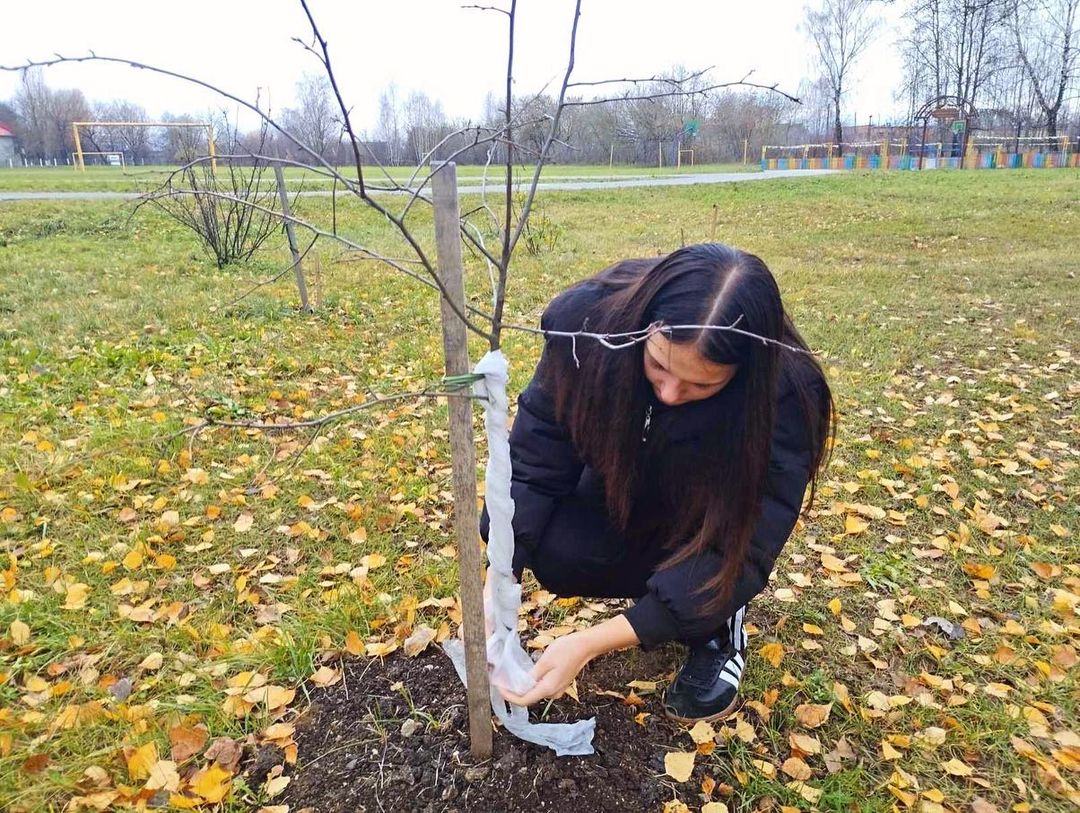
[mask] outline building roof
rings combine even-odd
[[[14,138],[15,134],[10,126],[0,122],[0,137],[10,137]]]

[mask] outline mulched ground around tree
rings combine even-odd
[[[494,759],[477,764],[469,754],[465,693],[447,656],[434,648],[413,659],[399,655],[381,660],[350,659],[343,663],[344,679],[327,689],[311,689],[312,705],[295,720],[298,763],[286,771],[292,777],[286,791],[272,801],[295,812],[328,813],[362,811],[563,811],[631,811],[657,809],[674,797],[672,781],[664,775],[664,753],[693,747],[684,729],[663,717],[660,692],[643,691],[629,703],[605,692],[630,693],[629,681],[668,681],[678,662],[678,650],[671,646],[647,653],[637,650],[614,653],[592,662],[578,678],[579,703],[565,697],[547,708],[545,721],[564,722],[596,716],[595,756],[556,758],[551,751],[516,739],[500,728],[495,732]],[[256,787],[282,756],[278,749],[264,746],[246,766],[247,782]],[[536,705],[533,716],[545,713],[545,704]]]

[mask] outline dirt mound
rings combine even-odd
[[[326,689],[311,689],[311,705],[295,722],[299,756],[288,787],[273,803],[290,805],[290,810],[323,813],[363,811],[482,811],[554,810],[623,811],[657,808],[674,796],[662,764],[665,752],[693,747],[681,728],[663,717],[659,691],[645,689],[626,700],[608,693],[630,694],[629,681],[667,681],[676,665],[679,653],[672,646],[649,653],[633,650],[609,655],[590,664],[578,678],[579,703],[567,698],[534,707],[534,719],[558,723],[596,716],[595,756],[556,758],[551,751],[518,740],[501,729],[495,732],[494,759],[476,764],[469,754],[465,694],[447,657],[435,650],[413,659],[397,656],[381,660],[351,660],[342,664],[344,680]],[[263,771],[274,755],[257,752],[247,772]]]

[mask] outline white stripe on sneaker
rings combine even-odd
[[[739,680],[731,676],[726,672],[722,671],[719,676],[720,679],[726,682],[730,685],[736,690],[740,689],[739,688]]]

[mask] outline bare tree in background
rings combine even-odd
[[[1010,23],[1020,61],[1036,102],[1045,120],[1047,136],[1057,137],[1059,118],[1068,93],[1080,74],[1080,0],[1013,0]]]
[[[185,164],[208,152],[207,133],[202,128],[192,127],[154,129],[157,140],[156,150],[167,162]],[[207,117],[197,118],[188,114],[174,114],[166,110],[162,115],[162,121],[181,123],[195,123],[199,121],[206,121]]]
[[[76,89],[53,89],[48,86],[41,71],[32,69],[24,72],[21,83],[14,100],[14,106],[19,114],[17,134],[24,147],[28,158],[63,161],[68,160],[74,148],[71,132],[72,121],[87,120],[90,116],[90,107],[81,91]]]
[[[825,0],[819,9],[806,8],[805,30],[815,47],[817,63],[830,89],[833,112],[833,138],[842,155],[843,133],[841,114],[842,99],[848,88],[854,64],[870,45],[879,25],[879,19],[872,14],[871,0]]]
[[[432,99],[423,91],[414,91],[409,96],[404,106],[405,158],[414,164],[422,163],[424,159],[452,130],[441,103]]]
[[[750,155],[756,156],[764,145],[786,142],[788,125],[794,115],[796,106],[788,100],[775,94],[760,92],[741,92],[729,90],[711,97],[706,120],[702,130],[702,140],[712,147],[710,155],[722,160],[742,160],[744,150]]]
[[[145,127],[123,126],[125,127],[87,128],[84,132],[84,138],[88,138],[94,149],[102,151],[124,153],[127,157],[128,162],[135,164],[146,163],[149,159],[152,151],[151,130]],[[96,121],[144,122],[149,120],[146,110],[140,105],[125,100],[114,100],[109,102],[95,104],[92,117]]]
[[[910,95],[924,100],[937,96],[954,95],[971,104],[978,105],[983,91],[994,72],[1008,66],[1013,59],[1014,49],[1007,42],[1007,26],[1008,4],[1014,0],[914,0],[905,17],[910,32],[904,51],[907,75],[918,75],[918,85],[910,89]]]
[[[395,165],[401,162],[403,149],[402,124],[402,118],[398,96],[398,90],[396,84],[392,83],[381,91],[379,98],[377,120],[375,131],[375,139],[386,145],[386,164]]]
[[[282,117],[284,127],[294,134],[321,157],[333,160],[342,136],[342,124],[329,79],[324,74],[305,74],[295,85],[296,106],[285,110]]]

